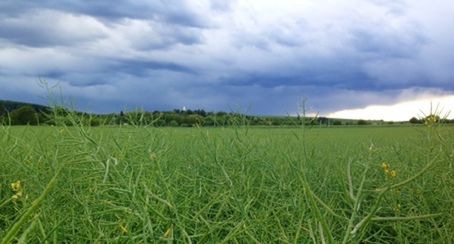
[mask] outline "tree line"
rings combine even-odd
[[[42,107],[37,108],[31,105],[23,105],[12,110],[7,109],[0,104],[0,121],[2,124],[21,125],[55,125],[60,124],[71,125],[75,123],[92,126],[107,125],[133,125],[142,126],[146,125],[180,127],[213,126],[245,125],[260,126],[295,126],[303,124],[310,125],[341,125],[368,124],[368,122],[362,121],[346,121],[334,120],[322,117],[312,118],[303,118],[300,116],[254,116],[231,112],[208,112],[202,109],[192,110],[183,110],[177,109],[170,111],[155,111],[151,112],[141,111],[123,112],[107,114],[91,114],[71,111],[67,109],[59,107],[54,108]]]
[[[305,118],[301,116],[256,116],[230,112],[208,112],[202,109],[192,110],[185,110],[177,109],[170,111],[155,111],[151,112],[141,111],[123,112],[107,114],[91,114],[79,112],[75,112],[61,107],[50,108],[44,106],[24,104],[19,106],[8,107],[0,103],[0,123],[14,125],[59,125],[63,124],[68,125],[78,124],[94,126],[105,125],[124,125],[146,126],[144,125],[179,127],[214,126],[244,125],[259,126],[298,126],[303,124],[307,125],[318,126],[365,125],[369,125],[373,124],[378,125],[391,124],[395,122],[356,120],[348,120],[334,119],[323,117],[317,117]],[[426,119],[411,118],[407,123],[419,124],[423,124]],[[437,121],[445,123],[454,123],[454,120],[441,119],[436,116]]]

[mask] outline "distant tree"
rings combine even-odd
[[[159,127],[164,126],[165,126],[166,122],[165,120],[161,118],[162,119],[158,119],[155,123],[155,126],[161,126]]]
[[[207,126],[215,126],[216,124],[216,118],[215,120],[214,116],[209,116],[205,118],[204,125]]]
[[[329,119],[325,117],[318,117],[317,119],[319,124],[328,124],[329,123]]]
[[[307,125],[318,125],[319,123],[317,119],[315,118],[307,118],[306,122],[304,123]]]
[[[175,127],[179,126],[179,123],[177,121],[173,120],[171,120],[169,124],[169,126]]]
[[[415,124],[421,123],[421,121],[415,117],[412,117],[409,121],[410,123]]]
[[[118,117],[116,119],[116,124],[121,125],[122,125],[125,120],[125,115],[123,111],[121,110]]]
[[[3,124],[6,120],[4,115],[6,114],[6,109],[4,105],[2,104],[0,104],[0,125]]]
[[[49,123],[51,119],[49,115],[49,112],[47,111],[38,111],[37,114],[37,119],[40,125],[41,124],[49,124]]]
[[[192,126],[198,125],[201,126],[204,124],[204,117],[201,116],[192,112],[193,113],[188,116],[185,116],[183,119],[183,123]]]
[[[282,125],[281,124],[280,120],[275,118],[276,119],[270,119],[271,123],[271,125],[276,126]]]
[[[334,120],[333,123],[333,125],[342,125],[342,122],[339,120]]]
[[[365,120],[361,120],[361,119],[357,121],[357,125],[368,125],[368,122]]]
[[[0,125],[4,123],[5,121],[5,116],[2,116],[6,114],[6,110],[4,105],[3,107],[3,104],[0,104]]]
[[[4,116],[2,115],[6,114],[6,107],[2,104],[0,104],[0,116]]]
[[[206,111],[202,109],[198,109],[194,111],[195,113],[203,117],[206,117],[207,115]]]
[[[34,125],[38,124],[38,115],[36,111],[32,106],[27,105],[23,106],[22,106],[15,110],[11,112],[10,116],[11,118],[11,123],[14,125],[25,125],[27,124]]]
[[[446,118],[442,118],[441,120],[440,118],[440,123],[444,123],[444,124],[448,123],[452,123],[454,120],[450,120]]]
[[[102,119],[96,116],[93,117],[89,118],[89,125],[92,126],[99,126],[103,124],[103,121],[101,120]]]

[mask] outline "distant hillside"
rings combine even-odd
[[[0,100],[0,113],[6,111],[10,112],[15,110],[23,106],[30,106],[34,108],[35,110],[40,111],[50,111],[50,108],[47,106],[30,103],[19,102],[15,101],[4,100]]]

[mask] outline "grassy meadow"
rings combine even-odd
[[[69,243],[98,242],[145,243],[158,242],[207,243],[454,243],[454,126],[435,125],[410,127],[300,128],[261,128],[238,126],[222,128],[85,127],[79,126],[31,127],[0,127],[0,243]]]

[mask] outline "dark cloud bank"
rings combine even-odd
[[[0,98],[45,103],[45,91],[37,85],[38,77],[53,83],[59,82],[64,94],[74,100],[80,109],[98,112],[109,112],[127,108],[141,107],[148,110],[177,108],[182,106],[212,110],[246,109],[256,114],[280,114],[295,113],[302,98],[307,98],[313,110],[325,113],[343,109],[362,107],[371,104],[389,104],[426,94],[437,95],[454,93],[454,53],[454,34],[446,19],[454,20],[454,5],[443,1],[429,5],[414,4],[410,1],[351,1],[336,5],[334,1],[314,1],[312,6],[293,6],[284,2],[270,13],[267,1],[233,1],[228,4],[222,1],[193,2],[189,1],[98,1],[91,3],[83,1],[1,1],[0,6]],[[339,9],[333,12],[328,6]]]

